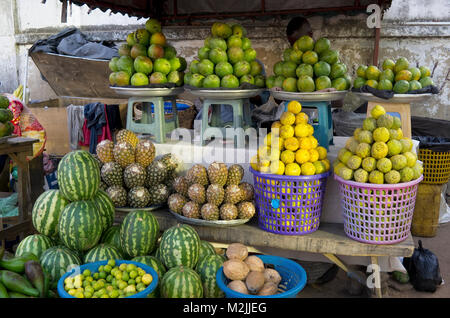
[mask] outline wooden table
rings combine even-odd
[[[225,247],[229,244],[239,242],[249,247],[251,251],[258,252],[258,247],[268,247],[282,250],[318,253],[322,254],[345,271],[349,271],[348,267],[339,259],[337,255],[349,256],[364,256],[371,257],[371,264],[378,264],[378,257],[383,256],[408,257],[411,256],[414,250],[414,243],[411,235],[404,241],[398,244],[386,245],[377,245],[360,243],[347,237],[344,232],[343,225],[335,223],[321,223],[318,230],[310,234],[302,236],[274,234],[263,230],[258,227],[257,219],[253,218],[251,221],[243,225],[223,228],[193,225],[202,239],[209,241],[216,247]],[[152,211],[160,224],[161,232],[173,226],[180,222],[164,209]],[[374,271],[376,281],[381,282],[380,277],[380,271]],[[126,214],[120,213],[116,213],[116,218],[120,221]],[[377,296],[381,298],[381,288],[376,288]]]
[[[17,164],[18,170],[18,180],[16,189],[18,194],[18,204],[19,214],[15,223],[3,229],[3,226],[0,230],[0,242],[4,242],[7,239],[15,239],[17,235],[22,239],[32,231],[31,215],[32,205],[37,196],[44,190],[39,185],[34,192],[32,190],[32,184],[30,174],[30,165],[36,164],[28,161],[27,157],[33,155],[33,143],[37,142],[40,140],[30,138],[18,137],[13,137],[2,143],[0,143],[0,155],[7,155]],[[42,167],[42,156],[36,158],[37,166]],[[43,182],[43,171],[41,170],[38,177],[42,179],[41,186]]]

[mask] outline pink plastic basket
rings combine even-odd
[[[336,175],[333,176],[338,181],[341,198],[341,203],[344,214],[344,230],[347,236],[353,239],[364,243],[375,244],[393,244],[403,241],[409,236],[414,209],[418,185],[422,181],[423,175],[418,179],[409,182],[396,184],[372,184],[347,181]]]
[[[259,173],[250,167],[250,172],[253,173],[256,208],[258,215],[259,227],[263,230],[278,234],[293,235],[301,235],[310,233],[316,231],[319,227],[325,189],[327,178],[331,173],[330,171],[318,175],[306,176],[291,176]]]

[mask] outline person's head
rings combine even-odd
[[[286,31],[287,38],[290,44],[293,45],[296,40],[302,36],[307,35],[311,37],[312,37],[313,34],[311,26],[307,19],[299,16],[300,17],[295,17],[290,20],[287,26]]]

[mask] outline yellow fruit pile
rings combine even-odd
[[[330,163],[327,157],[327,150],[323,147],[319,145],[317,139],[313,136],[314,130],[313,126],[308,123],[308,115],[301,111],[303,106],[297,101],[290,101],[287,106],[287,111],[282,114],[279,121],[274,122],[271,127],[271,132],[266,135],[264,139],[264,145],[259,147],[257,154],[251,160],[251,165],[254,170],[264,173],[295,176],[304,175],[311,175],[324,173],[330,169]]]
[[[346,180],[351,180],[362,183],[383,184],[393,184],[407,182],[417,179],[423,174],[423,168],[412,148],[413,146],[412,140],[403,136],[400,119],[387,114],[384,108],[377,104],[371,111],[371,116],[365,119],[362,127],[356,129],[353,136],[348,139],[344,148],[339,151],[337,159],[333,164],[334,173]]]

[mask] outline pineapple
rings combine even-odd
[[[187,181],[186,177],[182,176],[179,176],[175,178],[172,185],[173,185],[174,190],[178,193],[186,197],[188,197],[189,182]]]
[[[116,134],[116,143],[126,142],[132,145],[133,148],[136,148],[137,144],[138,144],[139,140],[136,134],[129,130],[123,129]]]
[[[226,185],[239,185],[244,175],[244,170],[242,166],[238,164],[234,164],[228,168],[228,177],[226,183]]]
[[[114,204],[115,207],[125,207],[127,204],[127,192],[124,187],[118,186],[112,186],[108,188],[107,187],[106,192],[111,199]]]
[[[256,211],[255,207],[253,203],[248,201],[243,201],[237,205],[238,211],[238,218],[241,219],[249,219],[255,215]]]
[[[232,220],[237,219],[238,215],[238,211],[237,207],[234,204],[226,203],[221,206],[219,211],[220,217],[223,220]]]
[[[140,164],[145,168],[150,165],[153,161],[155,157],[156,150],[154,145],[152,141],[150,140],[140,140],[136,147],[136,162]]]
[[[206,187],[209,183],[207,173],[207,171],[205,167],[199,164],[196,164],[193,166],[187,171],[186,176],[187,179],[190,184],[198,183]]]
[[[127,201],[128,199],[128,205],[133,208],[143,208],[148,206],[150,202],[150,194],[148,190],[144,187],[140,186],[133,188],[128,192]]]
[[[129,165],[135,162],[135,150],[133,146],[129,143],[125,142],[120,142],[115,145],[113,150],[115,162],[119,163],[122,168],[126,168]]]
[[[159,159],[166,165],[169,170],[173,171],[179,168],[181,164],[181,160],[171,153],[169,153],[164,155]]]
[[[98,165],[99,169],[100,171],[103,166],[103,162],[97,157],[99,156],[95,154],[93,155],[92,155],[96,161]]]
[[[209,185],[206,192],[206,196],[207,202],[213,204],[217,206],[221,205],[224,199],[225,192],[222,186],[221,186],[217,184],[212,184],[210,185]]]
[[[201,204],[205,203],[206,199],[206,193],[205,188],[203,185],[195,183],[196,184],[191,185],[188,190],[188,196],[190,200],[195,202]]]
[[[238,204],[241,200],[242,202],[243,194],[241,190],[238,185],[235,185],[234,184],[227,186],[225,189],[224,203]]]
[[[121,166],[117,163],[115,162],[109,162],[104,164],[101,170],[101,177],[104,182],[109,186],[123,186],[123,170]]]
[[[182,211],[183,216],[190,218],[196,218],[196,219],[200,218],[200,206],[199,204],[192,201],[189,201],[183,206]]]
[[[138,163],[132,163],[124,169],[123,178],[126,187],[129,189],[139,186],[144,186],[146,178],[146,171],[144,167]]]
[[[240,188],[243,195],[243,201],[252,201],[254,198],[254,189],[252,185],[246,182],[244,182],[239,184],[239,188]]]
[[[207,220],[218,220],[219,218],[219,209],[216,205],[208,203],[207,203],[203,205],[200,212],[201,214],[202,219]]]
[[[108,186],[104,181],[100,181],[99,189],[104,190],[102,191],[107,191],[105,190],[109,187]]]
[[[167,202],[170,210],[178,214],[182,214],[182,210],[184,206],[188,201],[185,197],[180,194],[177,193],[173,193],[175,194],[170,195]]]
[[[114,155],[113,153],[114,145],[113,141],[109,140],[106,139],[97,144],[96,148],[96,152],[99,160],[103,163],[111,162],[114,161]]]
[[[218,184],[224,187],[227,181],[228,174],[228,170],[227,166],[223,163],[219,162],[212,162],[208,167],[207,172],[209,180],[211,184]]]
[[[150,187],[163,182],[167,176],[168,175],[168,171],[166,165],[162,162],[160,160],[156,160],[151,163],[147,168],[147,175],[146,184],[145,182],[146,187],[150,188]]]
[[[170,192],[168,188],[165,184],[156,184],[148,189],[150,194],[150,201],[151,205],[161,205],[167,202],[167,200],[170,194]]]

